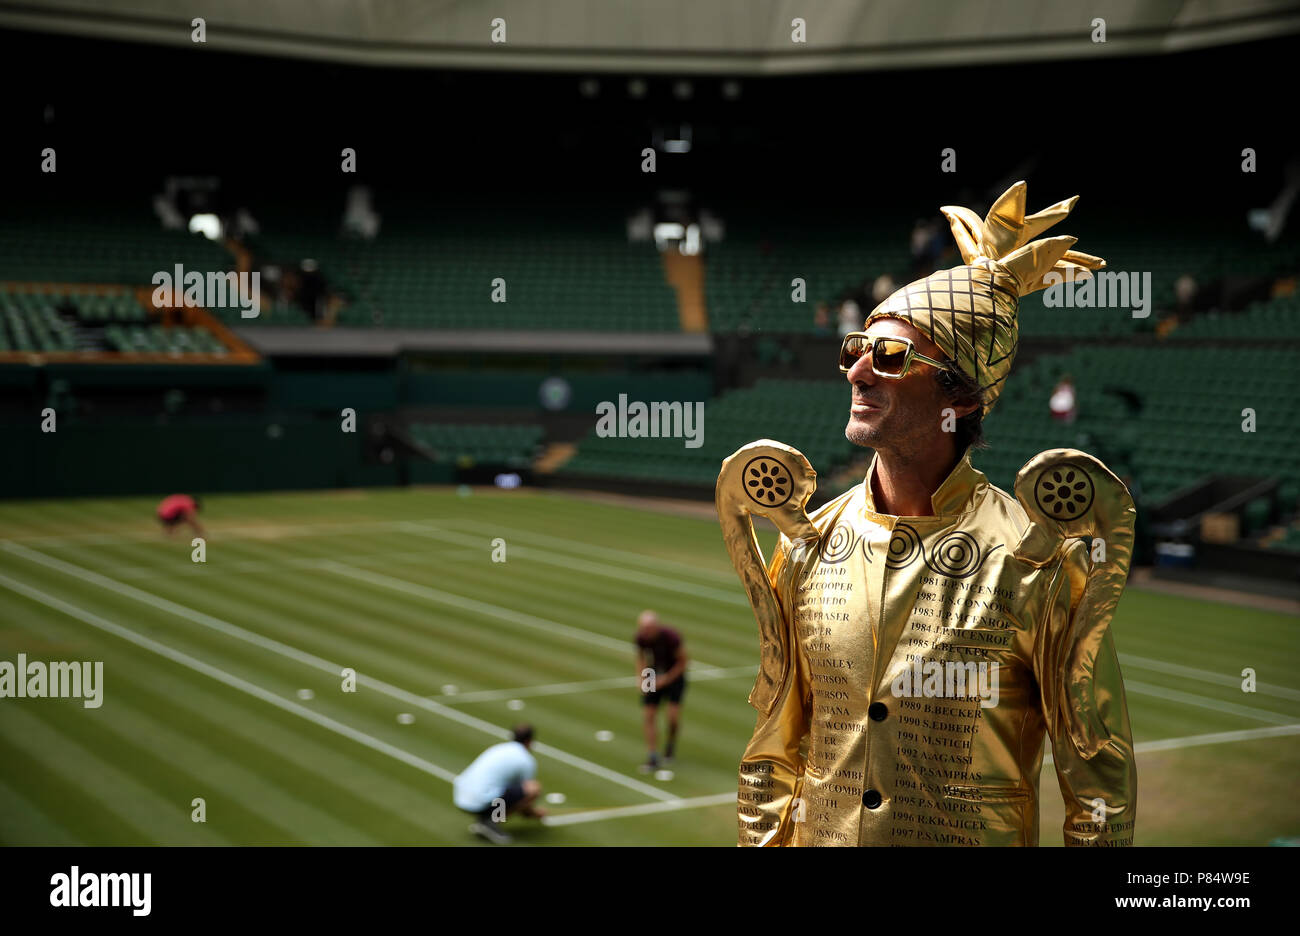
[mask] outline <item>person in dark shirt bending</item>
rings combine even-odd
[[[657,769],[660,763],[657,751],[657,715],[661,699],[668,701],[668,739],[663,760],[667,765],[673,762],[680,721],[680,707],[685,688],[685,671],[687,659],[682,638],[679,632],[662,624],[655,612],[648,610],[639,615],[635,641],[637,649],[637,678],[643,694],[644,730],[648,751],[647,761],[640,768],[644,773]]]

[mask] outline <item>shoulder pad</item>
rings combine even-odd
[[[1069,544],[1078,544],[1083,537],[1092,537],[1091,547],[1080,558],[1088,573],[1081,592],[1072,607],[1068,632],[1063,634],[1059,654],[1052,667],[1053,676],[1044,683],[1044,700],[1049,711],[1056,709],[1065,720],[1076,749],[1085,758],[1093,757],[1110,741],[1097,702],[1093,676],[1096,658],[1126,583],[1132,555],[1136,510],[1128,489],[1099,459],[1076,449],[1054,449],[1040,453],[1023,466],[1016,478],[1015,496],[1031,519],[1014,555],[1040,568],[1059,556],[1064,560]]]
[[[1013,493],[1031,521],[1014,552],[1018,558],[1040,567],[1054,559],[1070,538],[1100,538],[1105,542],[1106,566],[1119,569],[1125,581],[1132,554],[1136,509],[1126,486],[1096,457],[1076,449],[1058,448],[1041,452],[1024,465],[1017,474]]]

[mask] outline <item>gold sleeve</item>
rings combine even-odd
[[[1079,620],[1093,605],[1085,599],[1088,577],[1089,551],[1083,540],[1073,540],[1061,564],[1061,590],[1049,606],[1049,618],[1035,659],[1036,675],[1043,692],[1043,711],[1052,747],[1054,764],[1065,807],[1064,844],[1068,846],[1131,846],[1134,841],[1137,788],[1136,763],[1123,681],[1109,621],[1099,628],[1094,621]]]
[[[767,572],[783,612],[785,662],[779,687],[768,711],[760,708],[755,731],[743,754],[739,768],[738,821],[740,846],[780,846],[792,844],[794,821],[801,820],[806,809],[799,800],[804,770],[804,753],[810,726],[811,703],[807,666],[794,626],[789,600],[789,542],[783,535]]]

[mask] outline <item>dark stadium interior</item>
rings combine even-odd
[[[510,339],[455,351],[436,336],[389,355],[350,339],[263,355],[237,378],[231,368],[96,369],[67,362],[10,379],[2,409],[12,421],[38,398],[69,402],[69,420],[219,424],[256,438],[267,420],[319,422],[352,399],[384,424],[449,426],[454,449],[457,424],[541,426],[521,446],[501,445],[509,467],[526,468],[545,443],[577,444],[577,454],[548,481],[575,474],[594,486],[661,485],[666,492],[707,496],[715,464],[755,426],[724,414],[752,412],[763,392],[790,403],[795,430],[827,469],[826,495],[852,478],[855,453],[840,434],[833,342],[820,337],[814,307],[867,302],[877,275],[898,281],[954,252],[940,218],[931,214],[933,254],[919,260],[907,251],[920,204],[984,204],[1010,181],[1025,177],[1035,200],[1082,194],[1069,230],[1117,269],[1152,269],[1157,314],[1144,319],[1050,314],[1035,295],[1022,305],[1021,375],[992,422],[985,470],[1006,486],[1023,460],[1062,431],[1039,422],[1036,402],[1063,370],[1096,373],[1081,429],[1151,497],[1163,499],[1198,479],[1194,414],[1141,407],[1149,364],[1125,371],[1124,354],[1156,345],[1156,323],[1176,305],[1184,326],[1148,360],[1168,360],[1168,373],[1194,373],[1197,349],[1227,340],[1212,356],[1245,366],[1258,326],[1221,327],[1283,314],[1295,298],[1270,298],[1274,279],[1295,274],[1300,238],[1293,219],[1273,244],[1246,228],[1246,212],[1266,206],[1295,171],[1294,125],[1275,97],[1298,46],[1289,38],[1170,55],[1116,59],[784,77],[457,72],[355,66],[12,32],[0,36],[11,80],[39,71],[41,95],[24,97],[5,158],[25,181],[8,199],[0,280],[44,279],[140,283],[167,264],[159,251],[179,236],[192,265],[229,263],[230,253],[196,235],[161,235],[148,206],[168,178],[201,179],[178,197],[181,212],[250,213],[259,229],[240,238],[252,263],[282,266],[299,279],[261,319],[246,323],[234,307],[212,311],[245,334],[322,319],[341,328],[510,329]],[[709,342],[661,347],[560,355],[535,343],[542,330],[679,334],[678,308],[652,245],[627,243],[623,228],[636,211],[661,220],[715,218],[726,234],[703,247]],[[652,398],[710,398],[716,427],[704,449],[686,452],[652,439],[634,453],[590,435],[591,405],[631,385]],[[309,475],[286,463],[283,482],[343,484],[444,480],[491,477],[501,465],[474,448],[435,463],[397,442],[402,457],[381,463],[362,445],[346,464]],[[69,296],[55,316],[80,323],[57,338],[107,350],[177,353],[215,349],[206,331],[151,328],[129,296],[127,322]],[[159,481],[137,468],[76,483],[21,459],[8,468],[14,494],[150,491]],[[1280,452],[1242,458],[1241,473],[1280,474],[1277,497],[1242,513],[1247,529],[1275,531],[1295,510],[1300,464]],[[349,188],[366,186],[383,233],[365,246],[339,236],[339,217]],[[562,372],[572,394],[565,407],[541,407],[538,383]],[[689,140],[689,152],[656,151],[656,172],[641,172],[642,147],[678,136]],[[516,289],[505,305],[485,301],[494,265]],[[33,174],[26,164],[47,146],[57,151],[57,173]],[[195,482],[212,490],[244,484],[213,467]],[[1174,300],[1175,279],[1193,273],[1199,287],[1193,301]],[[1257,369],[1255,378],[1294,388],[1292,369]],[[803,275],[810,291],[803,306],[788,302],[790,278]],[[798,417],[808,404],[828,414],[815,432]],[[1167,444],[1138,427],[1173,418]],[[1238,171],[1246,145],[1260,153],[1256,172]],[[944,147],[955,149],[958,172],[939,171]],[[339,172],[343,148],[356,149],[356,172]],[[134,246],[111,245],[115,228],[141,238]],[[1291,355],[1299,334],[1293,331],[1270,352]],[[64,270],[89,250],[100,265]]]
[[[317,184],[339,183],[337,149],[366,147],[357,172],[359,182],[394,181],[435,194],[550,193],[599,199],[606,193],[685,185],[699,188],[698,196],[803,211],[806,193],[830,200],[839,211],[891,203],[914,212],[908,192],[918,183],[951,200],[984,187],[941,177],[938,151],[953,146],[960,153],[959,179],[996,179],[1022,165],[1033,168],[1033,181],[1051,188],[1087,174],[1105,182],[1106,199],[1193,183],[1214,186],[1224,199],[1271,191],[1282,177],[1280,160],[1262,160],[1254,177],[1220,172],[1248,144],[1261,150],[1294,144],[1294,129],[1277,91],[1288,84],[1297,43],[1290,37],[1148,58],[741,79],[738,97],[725,97],[723,76],[455,72],[355,66],[2,31],[0,41],[11,83],[39,73],[40,93],[9,104],[17,110],[6,159],[17,160],[24,147],[67,146],[57,177],[42,181],[59,186],[134,175],[152,186],[160,173],[218,173],[227,186],[244,185],[279,198],[299,192],[315,198]],[[653,179],[642,178],[638,155],[656,131],[691,124],[695,144],[688,158],[663,158]],[[689,100],[673,93],[679,79],[692,84]],[[644,97],[632,97],[626,85],[644,80]],[[580,92],[584,79],[599,85],[592,98]],[[973,96],[987,102],[987,109],[963,106]]]

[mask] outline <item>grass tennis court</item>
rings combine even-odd
[[[468,817],[452,806],[450,779],[517,720],[532,722],[543,790],[565,794],[549,825],[513,818],[507,828],[522,845],[735,844],[736,767],[756,717],[745,701],[757,668],[757,637],[745,596],[727,558],[716,521],[542,492],[432,489],[206,496],[202,518],[209,531],[206,564],[193,564],[187,531],[167,540],[151,517],[157,498],[0,502],[0,659],[104,661],[103,706],[86,710],[80,700],[0,700],[0,844],[473,844]],[[1300,834],[1294,778],[1300,770],[1300,652],[1295,616],[1129,589],[1114,622],[1139,757],[1138,844],[1259,844]],[[675,774],[665,782],[636,771],[644,755],[631,638],[637,613],[649,606],[682,631],[691,660]],[[1059,845],[1062,807],[1050,762],[1042,779],[1042,844]],[[1242,668],[1257,672],[1258,692],[1241,692]],[[357,692],[341,691],[343,667],[357,671]],[[206,802],[206,823],[190,821],[196,796]],[[491,561],[496,537],[506,540],[507,562]]]

